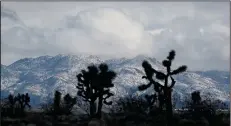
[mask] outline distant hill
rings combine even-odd
[[[66,93],[71,93],[72,95],[76,95],[76,90],[75,86],[77,83],[76,75],[81,69],[85,69],[89,64],[98,64],[104,62],[108,64],[110,68],[114,70],[119,75],[115,80],[115,88],[113,88],[114,93],[116,98],[123,96],[130,95],[140,95],[143,93],[148,93],[149,91],[140,93],[137,89],[137,86],[146,82],[145,80],[141,79],[144,74],[144,71],[141,64],[143,60],[148,60],[152,65],[155,69],[163,70],[162,64],[154,58],[147,57],[143,55],[140,55],[133,58],[123,58],[117,59],[103,60],[96,56],[86,55],[59,55],[55,56],[43,56],[35,58],[29,58],[21,59],[8,66],[1,65],[1,97],[7,96],[10,92],[14,93],[18,93],[29,92],[32,96],[32,104],[37,105],[44,101],[51,98],[55,90],[58,90],[65,94]],[[208,71],[202,72],[198,71],[194,72],[192,71],[188,71],[180,75],[175,76],[177,82],[173,92],[175,97],[180,98],[179,105],[186,96],[193,91],[198,90],[202,91],[202,96],[209,93],[216,98],[225,101],[229,101],[229,78],[230,80],[229,72],[221,71]]]

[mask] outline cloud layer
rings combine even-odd
[[[229,70],[229,52],[230,48],[229,23],[229,3],[177,3],[159,3],[155,2],[151,3],[144,2],[144,3],[82,3],[47,3],[45,4],[41,2],[37,3],[33,2],[20,4],[18,3],[3,3],[2,16],[2,45],[2,63],[7,64],[24,57],[34,57],[42,55],[55,55],[61,53],[65,54],[69,53],[73,54],[84,53],[99,55],[105,55],[111,57],[132,57],[140,54],[144,54],[155,57],[161,61],[171,49],[175,49],[177,53],[176,64],[187,64],[193,70],[206,70],[210,69]]]

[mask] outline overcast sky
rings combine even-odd
[[[206,3],[200,2],[195,3],[185,2],[164,3],[152,2],[122,2],[118,3],[112,2],[97,2],[93,3],[77,2],[10,2],[2,2],[2,9],[1,16],[2,26],[1,30],[2,36],[1,56],[2,64],[8,65],[21,58],[28,57],[35,57],[43,55],[72,54],[84,53],[98,55],[106,55],[109,57],[132,57],[141,54],[143,54],[157,58],[159,60],[163,60],[171,49],[176,50],[176,64],[187,64],[191,70],[229,70],[230,43],[229,8],[229,3],[225,2],[221,3],[217,2]]]

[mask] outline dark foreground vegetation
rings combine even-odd
[[[144,69],[145,75],[141,78],[146,79],[148,83],[137,87],[137,88],[141,93],[149,88],[152,88],[152,93],[138,96],[128,96],[115,100],[110,99],[115,95],[111,92],[111,88],[114,87],[113,81],[116,77],[116,73],[108,68],[108,64],[101,64],[98,66],[94,65],[88,66],[87,70],[83,70],[76,76],[78,83],[76,87],[78,90],[76,98],[68,94],[63,96],[59,91],[55,91],[53,102],[44,104],[41,105],[41,112],[30,111],[31,108],[30,103],[30,98],[28,94],[19,94],[15,96],[11,94],[5,99],[1,101],[1,126],[6,126],[13,125],[18,126],[22,125],[51,126],[107,126],[168,126],[230,126],[230,112],[218,111],[226,109],[229,110],[227,105],[211,97],[201,97],[200,92],[196,91],[191,93],[188,97],[183,106],[184,110],[175,110],[172,95],[172,91],[174,88],[176,82],[173,75],[181,74],[187,70],[187,66],[183,65],[175,69],[171,68],[175,55],[175,51],[171,51],[164,61],[163,59],[162,65],[166,68],[166,71],[160,71],[153,68],[147,61],[143,61],[142,66]],[[76,105],[86,112],[87,114],[78,113],[76,109]],[[107,107],[108,112],[103,112],[102,108]]]

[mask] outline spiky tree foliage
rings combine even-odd
[[[115,77],[116,77],[116,73],[108,70],[108,66],[105,64],[100,64],[98,69],[95,65],[88,66],[88,71],[82,70],[80,74],[77,75],[78,83],[78,85],[76,86],[78,90],[78,95],[84,98],[84,100],[90,103],[90,116],[92,117],[97,116],[99,119],[101,116],[101,111],[103,103],[107,105],[111,105],[112,103],[112,101],[107,101],[107,99],[114,95],[110,92],[110,88],[114,86],[114,85],[112,82]],[[97,99],[98,97],[98,107],[96,112],[96,107],[95,102]]]
[[[172,61],[174,60],[175,56],[175,51],[173,50],[171,51],[170,51],[168,56],[164,61],[163,59],[162,64],[166,69],[166,74],[161,72],[157,72],[156,77],[156,78],[160,80],[164,80],[164,87],[163,87],[165,103],[166,104],[167,116],[167,120],[171,121],[172,113],[173,115],[172,108],[172,88],[174,87],[175,83],[175,81],[173,77],[172,76],[172,75],[176,75],[186,71],[187,67],[188,66],[183,65],[174,70],[171,69]],[[170,76],[171,81],[171,85],[169,86],[168,84],[169,78]],[[169,123],[168,125],[170,125]]]
[[[82,70],[81,73],[76,76],[78,80],[78,85],[76,86],[78,90],[78,95],[84,98],[84,101],[86,101],[90,103],[90,115],[91,117],[94,116],[96,109],[95,102],[97,98],[95,87],[97,86],[95,86],[98,80],[95,79],[97,79],[98,71],[97,67],[93,65],[92,66],[88,66],[88,71]]]
[[[163,103],[164,103],[166,107],[167,115],[168,125],[170,125],[171,119],[173,113],[172,106],[172,88],[174,87],[175,83],[175,81],[172,75],[176,75],[186,71],[187,67],[187,66],[184,65],[174,70],[171,69],[172,61],[174,60],[175,56],[175,51],[173,50],[169,52],[169,54],[166,59],[162,61],[162,65],[166,68],[166,73],[156,70],[146,61],[144,61],[142,65],[144,69],[146,76],[144,76],[142,77],[146,79],[150,81],[149,82],[147,85],[143,85],[139,86],[139,90],[144,90],[148,88],[152,85],[154,86],[154,90],[158,93],[160,107],[162,107]],[[162,85],[154,80],[153,77],[154,76],[159,80],[164,81],[164,85]],[[169,77],[171,79],[171,83],[169,86]]]
[[[153,104],[158,100],[159,102],[159,106],[160,110],[162,110],[164,102],[163,97],[163,86],[159,83],[153,79],[154,74],[158,72],[157,70],[156,72],[156,70],[152,68],[151,64],[150,64],[146,61],[145,60],[142,64],[142,66],[144,69],[146,75],[141,78],[149,80],[149,83],[146,85],[142,85],[138,86],[138,89],[141,91],[143,91],[149,88],[153,85],[153,90],[155,91],[153,95],[147,95],[145,96],[148,101],[152,101],[153,102],[149,102]],[[157,97],[154,97],[155,96]]]
[[[107,64],[100,64],[99,67],[100,72],[99,73],[98,77],[99,82],[97,87],[98,93],[98,98],[99,98],[98,102],[97,117],[101,118],[101,112],[103,104],[103,103],[107,105],[111,105],[112,103],[112,101],[107,101],[107,99],[111,97],[112,95],[113,97],[113,93],[110,92],[110,88],[114,87],[113,80],[115,79],[116,75],[117,74],[113,71],[110,71]]]

